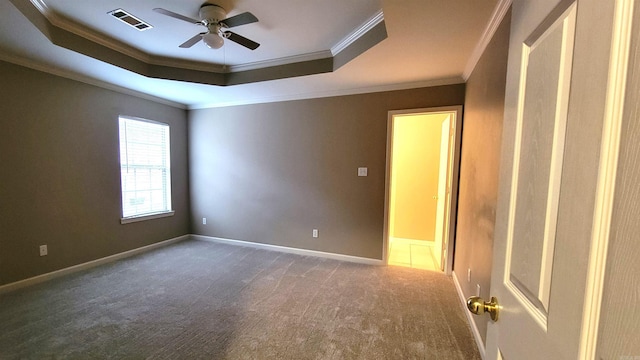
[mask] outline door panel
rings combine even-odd
[[[532,314],[545,326],[548,311],[550,283],[553,266],[553,253],[555,242],[555,230],[566,124],[568,98],[576,11],[573,5],[559,17],[539,38],[526,41],[523,50],[522,72],[526,75],[521,88],[521,101],[518,107],[521,115],[517,121],[516,158],[512,187],[515,191],[511,206],[515,208],[515,212],[509,220],[510,227],[507,266],[509,276],[506,281],[517,297],[525,301],[528,309],[536,309]]]

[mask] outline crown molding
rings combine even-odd
[[[311,61],[333,57],[329,50],[321,51],[297,55],[280,58],[249,63],[244,64],[232,65],[227,66],[228,70],[227,72],[237,72],[261,69],[271,67],[291,64],[295,63]]]
[[[143,99],[185,110],[189,107],[184,104],[151,95],[124,87],[115,85],[111,83],[93,78],[89,76],[82,75],[70,70],[60,68],[24,57],[2,53],[0,53],[0,61],[3,61],[35,70],[42,72],[76,81],[90,85],[117,92],[121,94],[133,96]]]
[[[245,100],[188,105],[158,97],[113,84],[87,76],[79,74],[73,71],[56,67],[24,57],[2,53],[0,53],[0,60],[35,70],[109,90],[185,110],[192,110],[247,105],[321,98],[362,94],[413,89],[440,86],[460,84],[465,82],[462,77],[456,77],[390,84],[335,90],[310,92],[304,93],[253,98]]]
[[[150,65],[154,65],[171,68],[177,68],[197,71],[217,73],[221,74],[227,72],[226,68],[230,67],[219,64],[207,63],[183,59],[163,57],[159,56],[149,56],[149,60],[144,62]]]
[[[190,69],[200,71],[223,73],[225,69],[224,65],[217,64],[205,63],[196,61],[165,57],[153,55],[140,50],[115,39],[105,36],[91,29],[59,15],[49,7],[44,0],[30,0],[52,25],[115,51],[145,63],[162,66]]]
[[[264,97],[258,97],[236,101],[209,103],[205,103],[187,106],[187,110],[195,110],[212,108],[227,107],[267,103],[291,101],[320,98],[343,96],[362,94],[413,89],[439,86],[460,84],[465,83],[461,76],[448,78],[436,79],[412,82],[389,84],[337,90],[321,91],[293,94]]]
[[[463,73],[463,78],[465,82],[468,80],[480,59],[508,11],[512,3],[512,0],[499,0],[485,29],[470,57]]]
[[[101,45],[118,52],[143,62],[148,63],[152,63],[152,56],[142,51],[99,33],[91,29],[59,15],[46,4],[44,0],[30,0],[33,5],[38,9],[53,26],[77,35],[97,44]]]
[[[336,44],[330,49],[332,55],[334,56],[338,54],[347,48],[378,25],[384,21],[384,15],[382,10],[379,10],[376,14],[347,36]]]
[[[52,13],[52,11],[48,6],[43,0],[30,0],[30,1],[38,11],[46,16]]]
[[[120,41],[99,33],[66,17],[61,16],[46,4],[46,0],[28,0],[46,19],[51,25],[59,29],[73,34],[145,64],[203,72],[223,74],[265,69],[286,65],[302,63],[331,58],[346,49],[359,39],[365,35],[384,20],[382,9],[331,48],[331,49],[250,63],[230,65],[224,65],[184,59],[172,58],[150,54]],[[55,42],[51,39],[56,45],[65,47],[65,45]]]

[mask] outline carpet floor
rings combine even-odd
[[[481,359],[451,279],[442,273],[399,267],[371,266],[204,241],[188,240],[119,261],[0,295],[0,359],[366,359]]]

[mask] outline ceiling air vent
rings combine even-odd
[[[153,26],[141,20],[122,9],[118,9],[108,12],[109,14],[130,26],[140,31],[151,29]]]

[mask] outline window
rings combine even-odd
[[[146,219],[174,215],[171,206],[170,155],[170,130],[168,125],[151,121],[120,116],[119,121],[119,130],[122,198],[122,224]]]

